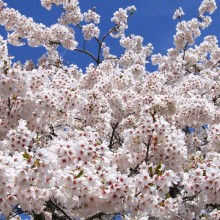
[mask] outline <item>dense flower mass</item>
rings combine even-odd
[[[7,40],[0,35],[0,210],[3,215],[11,217],[19,211],[28,213],[36,219],[104,219],[113,218],[119,214],[125,219],[152,219],[165,220],[220,219],[220,50],[216,36],[206,36],[199,45],[194,45],[196,38],[200,36],[202,30],[210,25],[211,21],[209,14],[213,13],[217,7],[214,0],[203,0],[199,9],[199,17],[187,21],[179,19],[174,38],[174,48],[168,49],[167,55],[153,54],[152,44],[143,45],[143,37],[132,35],[126,36],[125,31],[128,27],[128,19],[137,9],[133,6],[115,12],[111,21],[115,24],[104,37],[100,37],[99,23],[101,18],[94,9],[82,13],[78,0],[41,0],[42,6],[50,11],[52,5],[61,6],[63,12],[57,23],[49,27],[35,22],[16,11],[0,0],[0,23],[9,32]],[[39,58],[37,66],[29,59],[25,64],[13,62],[8,53],[7,44],[22,46],[26,41],[31,47],[44,46],[48,52]],[[90,64],[84,73],[74,64],[65,66],[57,50],[60,45],[67,49],[84,53],[91,57],[95,64]],[[80,28],[85,42],[94,39],[98,44],[98,53],[97,57],[85,49],[78,48],[74,28]],[[118,57],[110,54],[110,49],[104,41],[106,37],[119,38],[119,42],[125,51]],[[158,71],[148,72],[145,65],[150,61],[158,67]],[[184,13],[181,7],[174,12],[174,19],[182,17]]]

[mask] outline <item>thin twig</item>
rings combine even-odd
[[[186,196],[182,198],[184,202],[189,201],[191,201],[195,198],[200,194],[202,190],[199,191],[199,192],[191,196]]]
[[[213,89],[213,87],[210,88],[210,89],[205,92],[201,94],[201,98],[202,97]]]
[[[66,72],[69,71],[63,67],[59,65],[50,63],[50,64],[47,65],[58,67],[56,68],[60,68]]]
[[[88,41],[84,40],[83,49],[85,52],[86,50],[86,42]]]
[[[217,67],[220,62],[220,60],[218,61],[217,62],[210,70],[212,70],[216,67]]]
[[[148,140],[148,143],[142,142],[146,145],[144,146],[147,146],[147,151],[145,159],[145,163],[147,163],[149,159],[149,153],[150,147],[152,136],[153,135],[151,135]]]
[[[82,30],[82,26],[79,24],[75,25],[80,29]]]

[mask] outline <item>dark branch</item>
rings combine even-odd
[[[104,214],[106,213],[100,212],[98,213],[97,213],[89,217],[84,219],[85,220],[92,220],[97,218],[101,219],[102,216],[107,214]]]
[[[86,50],[86,42],[88,41],[84,40],[83,49],[85,52]]]
[[[59,136],[55,133],[54,128],[51,124],[49,127],[51,131],[50,134],[56,137]]]
[[[72,218],[65,212],[63,208],[59,206],[56,202],[51,199],[48,201],[48,204],[50,204],[64,215],[67,219],[72,220]]]
[[[186,196],[182,198],[184,202],[189,201],[191,201],[195,198],[200,194],[202,190],[199,191],[199,192],[191,196]]]
[[[207,208],[210,207],[214,209],[218,209],[219,211],[220,208],[220,204],[214,203],[216,204],[211,203],[206,205]]]
[[[147,148],[147,151],[145,159],[145,163],[147,163],[149,160],[149,153],[150,147],[152,136],[153,135],[151,135],[148,140],[148,143],[143,142]]]
[[[99,59],[96,59],[94,55],[89,52],[90,51],[82,50],[77,48],[73,50],[84,53],[90,56],[96,63],[97,64],[101,63],[97,60]]]
[[[43,213],[37,214],[34,212],[33,213],[34,220],[45,220],[45,217]]]
[[[97,213],[91,216],[84,219],[85,220],[93,220],[97,218],[101,220],[102,218],[102,216],[110,216],[114,215],[115,216],[121,213],[117,213],[107,214],[103,212],[98,212],[100,213]],[[110,218],[113,219],[115,218]]]
[[[135,166],[135,168],[130,168],[130,174],[129,172],[128,177],[130,177],[135,174],[138,174],[139,173],[139,169],[140,165],[144,162],[147,163],[150,159],[152,157],[149,157],[149,153],[152,137],[152,136],[151,134],[148,140],[148,143],[142,142],[147,146],[147,150],[145,159],[140,163]]]
[[[13,108],[13,106],[11,102],[11,98],[9,96],[8,98],[8,110],[9,108],[7,115],[8,116],[10,116],[12,108]]]
[[[209,70],[212,70],[217,67],[218,67],[219,63],[220,65],[220,60],[216,62],[216,64]]]
[[[52,219],[55,220],[66,220],[66,217],[63,215],[59,215],[55,212],[53,212],[52,215]]]
[[[220,98],[220,95],[217,95],[212,99],[215,104],[216,104],[217,99]]]
[[[116,130],[119,123],[118,122],[114,125],[112,125],[112,133],[110,138],[110,142],[108,147],[110,148],[108,149],[112,149],[112,148],[114,144],[113,142],[114,140]]]
[[[185,60],[185,56],[187,47],[188,45],[188,41],[185,45],[184,49],[183,50],[183,60]]]
[[[115,30],[116,29],[116,25],[107,32],[109,33],[107,33],[103,36],[101,40],[100,40],[97,38],[94,39],[98,42],[99,45],[98,50],[98,54],[97,59],[99,62],[100,64],[102,62],[100,56],[101,58],[101,51],[102,45],[106,37],[110,35],[109,34]]]
[[[83,49],[82,49],[77,48],[73,50],[76,51],[87,54],[89,56],[98,64],[101,62],[97,61],[99,60],[95,58],[95,56],[88,51]],[[49,44],[50,44],[53,45],[51,44],[61,45],[61,43],[56,41],[50,41]]]

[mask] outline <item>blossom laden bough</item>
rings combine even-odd
[[[78,0],[41,0],[42,6],[49,10],[54,5],[59,6],[63,12],[57,23],[49,27],[37,23],[16,11],[0,0],[0,23],[10,32],[6,40],[0,37],[0,212],[9,218],[17,214],[18,209],[31,215],[36,219],[74,219],[81,218],[87,220],[113,218],[119,214],[125,219],[182,219],[186,220],[207,218],[215,220],[219,218],[220,194],[220,126],[220,64],[218,40],[215,36],[206,36],[199,45],[194,45],[202,30],[211,24],[210,14],[216,10],[215,0],[203,0],[199,9],[199,17],[186,21],[179,19],[174,37],[174,48],[168,49],[167,55],[153,54],[153,48],[151,44],[144,45],[142,37],[134,35],[126,36],[125,31],[128,27],[128,23],[136,8],[132,6],[125,9],[120,8],[111,19],[114,25],[104,36],[100,36],[98,10],[91,9],[82,14]],[[48,50],[38,61],[37,65],[28,59],[24,64],[13,62],[13,58],[8,55],[7,43],[21,47],[24,43],[24,39],[32,47],[43,46]],[[89,65],[84,73],[74,64],[66,66],[57,50],[61,46],[73,51],[87,54],[95,62]],[[105,41],[107,37],[118,38],[120,44],[125,51],[118,57],[110,53],[110,48]],[[98,43],[98,54],[92,54],[85,45],[90,41]],[[81,49],[75,37],[75,28],[81,29],[84,43]],[[158,71],[148,72],[146,65],[150,62],[158,66]],[[185,15],[181,7],[174,13],[174,18],[179,18]]]

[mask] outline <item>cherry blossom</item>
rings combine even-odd
[[[207,219],[216,220],[220,218],[220,89],[220,50],[216,36],[208,35],[196,46],[195,41],[212,22],[210,15],[217,9],[216,2],[212,0],[202,0],[199,9],[199,17],[186,21],[182,7],[176,10],[173,17],[177,22],[173,48],[168,49],[166,55],[153,54],[153,44],[144,44],[143,37],[132,34],[127,36],[125,31],[129,25],[129,19],[137,9],[134,5],[115,12],[111,20],[114,24],[105,35],[101,36],[99,28],[100,16],[97,9],[90,9],[85,12],[81,12],[79,0],[41,0],[42,6],[51,11],[53,5],[61,7],[62,13],[57,23],[48,27],[43,24],[39,24],[12,8],[8,8],[6,3],[0,0],[0,23],[9,32],[6,40],[0,35],[0,211],[4,216],[14,219],[18,209],[30,215],[35,219],[109,219],[121,215],[123,219],[182,219],[186,220],[199,219]],[[20,47],[26,43],[32,47],[44,46],[47,52],[40,57],[37,64],[29,59],[25,63],[15,62],[8,52],[8,43]],[[77,53],[84,53],[93,60],[83,72],[76,64],[66,65],[58,51],[60,46]],[[84,42],[94,39],[98,46],[98,53],[94,54],[85,48],[81,48],[76,39],[76,28],[80,29]],[[123,49],[122,55],[117,56],[111,53],[111,49],[105,41],[107,37],[116,38]],[[147,67],[149,63],[159,66],[156,71],[149,72]]]

